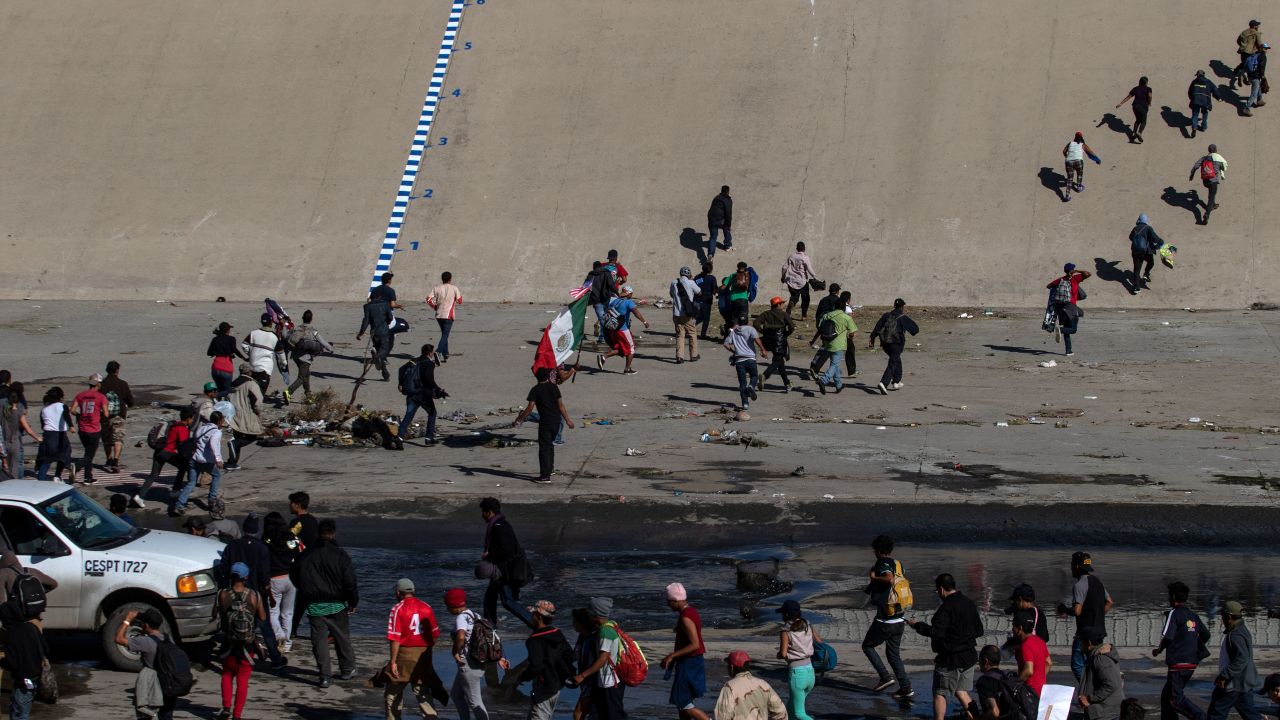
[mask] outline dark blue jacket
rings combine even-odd
[[[1201,660],[1210,655],[1205,647],[1210,638],[1210,632],[1197,614],[1184,606],[1172,608],[1168,613],[1162,635],[1162,639],[1157,649],[1164,652],[1166,664],[1170,667],[1183,666],[1184,669],[1197,666]]]

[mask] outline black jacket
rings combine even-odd
[[[251,572],[246,584],[252,589],[260,591],[268,586],[271,575],[271,553],[267,545],[257,537],[245,535],[228,543],[224,550],[218,574],[219,588],[230,587],[230,573],[232,565],[237,562],[245,562]]]
[[[435,393],[438,387],[435,380],[434,375],[437,365],[436,361],[426,357],[419,357],[416,360],[422,391],[419,398],[415,398],[423,405],[432,403],[435,397]]]
[[[486,560],[498,566],[506,575],[506,564],[520,553],[520,545],[512,527],[503,515],[499,514],[492,526],[486,531],[485,544]]]
[[[314,547],[302,555],[292,568],[291,577],[304,602],[345,602],[350,609],[359,606],[358,586],[351,557],[334,541],[321,539]]]
[[[358,335],[368,330],[375,336],[390,335],[390,327],[393,317],[389,303],[385,302],[368,302],[363,307],[363,316]]]
[[[814,317],[820,320],[823,316],[832,311],[843,307],[838,294],[828,294],[819,300]]]
[[[918,325],[900,309],[895,309],[882,315],[872,331],[869,342],[873,343],[880,339],[882,330],[892,322],[896,322],[899,324],[904,345],[907,334],[916,335],[919,331]]]
[[[976,607],[970,599],[958,591],[946,597],[934,615],[931,623],[918,622],[913,626],[918,633],[931,638],[931,647],[935,654],[935,666],[946,669],[967,669],[977,664],[976,640],[984,635],[984,628]]]
[[[604,265],[591,271],[586,278],[591,282],[590,301],[592,305],[606,303],[613,297],[617,295],[617,283],[614,274]]]
[[[1170,609],[1162,634],[1162,639],[1157,649],[1165,653],[1165,661],[1168,666],[1197,666],[1201,660],[1209,656],[1206,646],[1210,638],[1210,632],[1197,614],[1184,606],[1180,606]]]
[[[1197,77],[1190,84],[1188,88],[1188,94],[1189,102],[1191,107],[1202,107],[1208,109],[1212,109],[1213,99],[1219,99],[1218,92],[1214,84],[1206,78],[1201,77]]]
[[[35,623],[27,621],[20,621],[16,618],[5,618],[4,623],[7,634],[4,657],[0,661],[0,667],[12,673],[15,683],[27,679],[38,681],[41,674],[43,659],[48,655],[48,646],[42,633]]]
[[[562,689],[564,681],[574,675],[574,651],[560,631],[555,628],[544,628],[530,636],[526,641],[528,656],[528,665],[522,676],[522,681],[532,682],[531,698],[533,703],[540,703],[552,697]]]
[[[708,211],[708,223],[710,227],[731,227],[732,223],[732,197],[725,193],[719,193],[712,201]]]

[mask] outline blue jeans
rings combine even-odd
[[[497,622],[497,605],[499,600],[506,609],[528,626],[532,627],[532,616],[526,608],[519,601],[519,590],[512,587],[500,581],[491,580],[485,592],[484,599],[483,617],[493,622]]]
[[[25,688],[24,683],[15,678],[13,691],[11,696],[10,717],[13,720],[28,720],[34,698],[35,690]]]
[[[757,381],[757,362],[753,359],[748,360],[741,360],[735,364],[737,373],[740,393],[741,405],[744,409],[749,407],[749,389],[753,388]]]
[[[175,509],[185,509],[192,492],[197,486],[199,473],[209,473],[212,478],[209,490],[208,500],[211,501],[218,497],[221,474],[221,469],[214,463],[192,462],[188,470],[187,481],[182,488],[178,498],[175,503]]]
[[[424,405],[414,398],[406,397],[406,408],[404,416],[399,426],[397,437],[403,440],[418,409]],[[428,417],[425,437],[429,440],[435,440],[435,434],[437,414],[433,399],[427,405]]]
[[[455,322],[451,319],[444,319],[436,318],[441,332],[440,339],[436,347],[436,352],[446,359],[449,357],[449,346],[448,342],[453,322]]]
[[[843,385],[841,374],[841,370],[843,366],[843,360],[846,350],[823,351],[830,358],[830,362],[822,377],[823,384],[834,387],[837,389],[842,389]]]
[[[1207,130],[1208,109],[1200,107],[1192,106],[1191,111],[1192,129],[1203,131]]]
[[[1081,680],[1085,667],[1086,659],[1086,655],[1083,649],[1081,640],[1078,637],[1073,640],[1071,659],[1071,669],[1077,683]]]
[[[233,380],[232,373],[213,370],[211,374],[213,380],[217,386],[217,390],[216,397],[223,398],[230,394]]]
[[[597,337],[600,342],[605,342],[605,320],[608,304],[606,303],[597,303],[593,305],[598,322],[598,332]]]
[[[1246,104],[1246,107],[1251,108],[1255,107],[1260,99],[1261,85],[1261,79],[1255,76],[1251,81],[1251,93]]]
[[[730,228],[724,227],[711,226],[709,229],[709,237],[707,254],[708,258],[714,257],[717,247],[717,237],[719,232],[723,231],[724,241],[724,248],[727,250],[732,248],[732,237]]]

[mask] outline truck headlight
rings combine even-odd
[[[215,589],[216,584],[210,572],[204,571],[180,576],[177,580],[177,593],[180,595],[189,595],[209,591]]]

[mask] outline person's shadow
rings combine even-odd
[[[1198,191],[1194,188],[1185,192],[1180,192],[1170,185],[1164,189],[1161,200],[1171,206],[1184,209],[1192,213],[1197,224],[1203,224],[1203,219],[1201,211],[1201,204],[1198,195]]]
[[[1215,59],[1209,62],[1210,67],[1216,76],[1220,78],[1229,80],[1234,77],[1234,68],[1219,60]]]
[[[696,252],[699,266],[705,264],[707,259],[706,251],[705,234],[698,232],[690,227],[684,227],[679,238],[680,245],[686,249],[691,250]]]
[[[1051,168],[1046,166],[1041,168],[1039,172],[1039,179],[1044,187],[1053,191],[1057,196],[1059,200],[1065,202],[1066,198],[1063,192],[1067,178]]]
[[[1132,128],[1113,113],[1109,112],[1104,115],[1100,121],[1095,127],[1101,127],[1105,124],[1111,131],[1125,135],[1132,143],[1133,139]]]
[[[1108,282],[1118,282],[1131,294],[1133,295],[1135,287],[1129,280],[1130,273],[1116,267],[1121,260],[1109,261],[1100,257],[1095,257],[1095,276],[1100,280]]]
[[[1006,353],[1036,355],[1034,356],[1049,354],[1049,351],[1021,346],[1013,346],[988,344],[983,346],[997,352],[1002,352]]]
[[[1246,96],[1241,96],[1232,86],[1230,82],[1218,85],[1218,98],[1221,102],[1229,104],[1237,110],[1237,114],[1241,116],[1246,108],[1244,103]]]
[[[1191,123],[1191,119],[1186,115],[1181,112],[1173,110],[1171,107],[1166,105],[1161,107],[1161,118],[1168,126],[1179,130],[1185,140],[1191,137],[1189,130]]]

